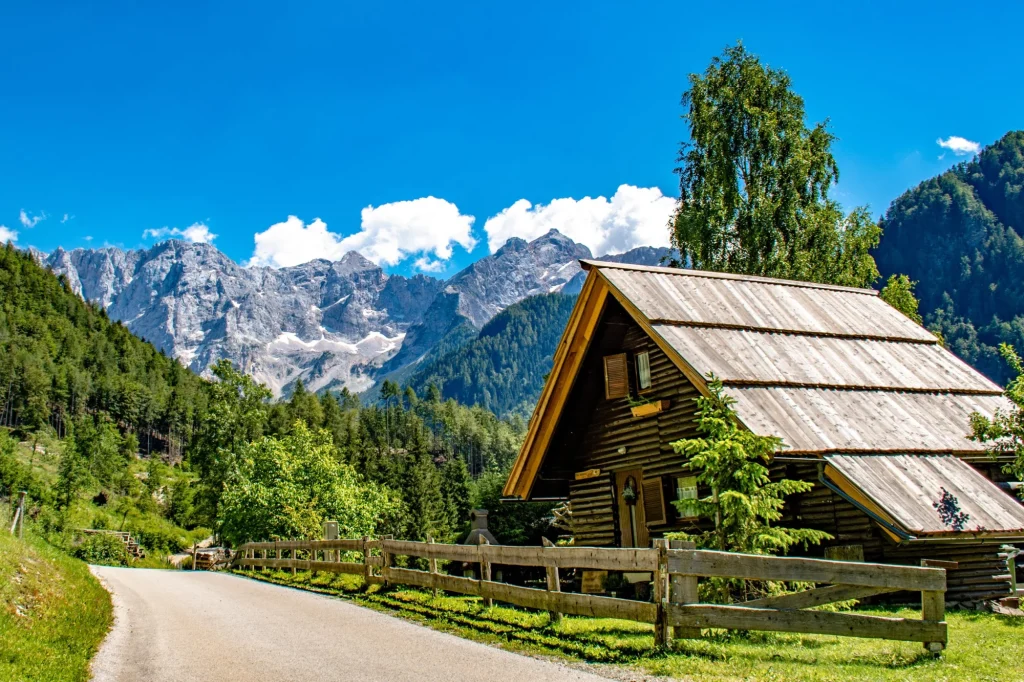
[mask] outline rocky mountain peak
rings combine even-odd
[[[64,274],[75,292],[104,306],[112,318],[122,320],[133,331],[199,372],[204,372],[217,360],[225,357],[281,395],[301,377],[310,390],[337,389],[366,390],[383,374],[416,362],[452,330],[462,325],[478,330],[497,313],[528,296],[570,289],[580,276],[579,259],[592,257],[590,250],[554,229],[532,241],[515,238],[445,281],[425,275],[391,275],[358,252],[348,252],[337,261],[319,259],[286,268],[242,267],[213,246],[170,239],[145,250],[97,249],[54,250],[44,262],[58,274]]]

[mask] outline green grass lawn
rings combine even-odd
[[[972,612],[952,612],[947,615],[950,637],[949,647],[939,658],[926,653],[920,644],[826,636],[765,633],[735,634],[713,631],[700,640],[679,640],[672,652],[653,650],[653,626],[621,620],[566,617],[552,625],[547,614],[503,606],[485,608],[480,598],[462,596],[433,596],[428,592],[408,588],[363,590],[360,577],[282,572],[244,572],[250,576],[292,586],[345,596],[359,603],[459,635],[524,652],[591,663],[612,665],[653,675],[696,680],[828,680],[857,681],[861,680],[996,681],[1024,680],[1024,619]],[[919,610],[875,609],[869,613],[897,617],[920,618]]]
[[[0,529],[0,682],[55,681],[88,680],[88,663],[113,622],[110,596],[90,572],[85,564],[38,540],[19,541]]]

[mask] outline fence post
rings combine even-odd
[[[667,550],[670,542],[665,539],[654,539],[651,546],[658,551],[658,565],[653,575],[654,589],[654,600],[656,605],[655,642],[655,647],[663,647],[667,645],[669,629],[666,608],[668,593]]]
[[[388,541],[393,539],[393,535],[384,535],[381,540],[381,550],[382,560],[381,573],[384,578],[384,584],[386,588],[391,586],[386,577],[389,568],[391,567],[392,555],[388,550]]]
[[[547,591],[552,592],[560,592],[560,582],[559,569],[557,565],[546,566]],[[552,624],[560,622],[562,614],[554,611],[549,611],[550,621]],[[543,536],[542,543],[545,548],[556,546],[547,538]]]
[[[435,575],[437,572],[437,559],[432,555],[428,557],[428,571],[431,575]],[[435,600],[438,596],[438,590],[435,585],[432,589],[432,595]],[[426,543],[431,545],[435,543],[433,537],[428,535],[426,541]]]
[[[691,575],[672,574],[670,577],[669,602],[676,604],[687,604],[699,602],[698,589],[698,577]],[[701,628],[675,626],[673,630],[673,639],[692,638],[701,638]],[[670,549],[696,549],[696,543],[690,541],[670,540]]]
[[[944,621],[944,609],[945,595],[944,591],[922,591],[921,595],[922,601],[922,620],[939,622]],[[946,641],[940,642],[924,642],[924,648],[930,652],[936,654],[940,653],[946,646]],[[922,566],[934,566],[936,562],[932,562],[926,559],[921,561]]]
[[[370,563],[371,554],[368,546],[369,536],[364,535],[361,539],[361,544],[364,566],[364,588],[369,586],[372,573]],[[341,551],[338,549],[337,556],[339,562],[340,562],[341,556]]]
[[[27,492],[23,490],[19,492],[19,507],[20,511],[18,523],[19,533],[19,539],[23,539],[24,531],[25,507],[25,500]]]
[[[485,587],[482,583],[491,581],[491,566],[485,555],[485,551],[483,548],[490,543],[481,533],[478,537],[478,543],[480,558],[480,572],[481,594],[485,593]],[[493,598],[486,597],[483,599],[485,608],[489,608],[493,606]]]

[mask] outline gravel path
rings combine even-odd
[[[488,682],[576,680],[594,682],[607,679],[555,663],[523,656],[433,630],[338,599],[255,581],[224,573],[92,567],[113,595],[116,622],[92,664],[94,679],[100,682],[138,680],[155,682],[230,679],[315,682],[323,680],[370,681],[438,680]]]

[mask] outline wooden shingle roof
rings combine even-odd
[[[994,485],[970,465],[953,456],[914,456],[910,455],[876,456],[826,455],[826,476],[850,498],[858,501],[874,513],[916,538],[951,536],[959,536],[965,533],[980,537],[1019,537],[1024,534],[1024,506]]]
[[[701,392],[707,394],[709,374],[721,380],[743,424],[757,434],[780,436],[790,453],[818,457],[828,454],[954,454],[967,458],[987,456],[983,445],[968,439],[970,414],[977,412],[988,417],[1010,406],[999,387],[941,346],[935,336],[887,304],[874,290],[671,268],[649,267],[585,260],[580,263],[590,274],[556,354],[554,366],[531,421],[527,437],[505,489],[505,495],[527,498],[552,432],[594,330],[605,297],[615,298]]]
[[[891,307],[872,290],[665,268],[648,268],[590,261],[584,265],[596,271],[648,321],[652,330],[702,379],[714,374],[736,401],[735,409],[742,422],[754,432],[781,437],[791,453],[817,455],[833,452],[951,453],[982,456],[985,446],[968,439],[970,415],[975,411],[990,417],[996,409],[1009,407],[1000,388],[939,344],[935,336]]]

